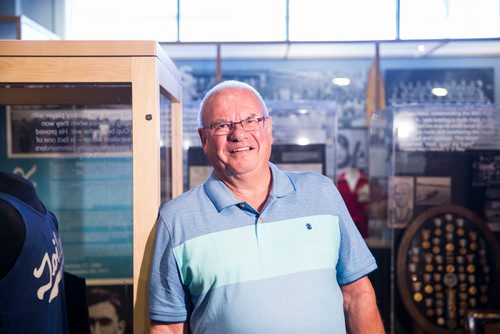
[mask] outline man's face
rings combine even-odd
[[[89,316],[91,324],[91,334],[120,334],[124,333],[125,327],[125,320],[120,320],[114,306],[109,302],[105,301],[97,304],[91,305],[89,308]]]
[[[248,175],[257,176],[269,169],[268,164],[271,152],[272,140],[272,119],[268,118],[264,123],[263,127],[251,132],[244,131],[239,123],[228,135],[217,136],[209,129],[198,129],[204,151],[211,163],[217,176],[223,180],[229,177]],[[260,117],[264,115],[264,110],[257,97],[247,90],[235,88],[229,88],[215,94],[208,101],[203,122],[207,125],[217,122],[236,122],[255,117]]]
[[[395,185],[395,194],[394,192],[395,198],[395,202],[398,207],[406,207],[410,198],[410,190],[411,192],[410,185],[402,183],[404,184],[399,184]]]

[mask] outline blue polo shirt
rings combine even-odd
[[[261,213],[245,202],[238,201],[226,186],[213,174],[202,184],[166,203],[161,210],[157,226],[150,284],[150,319],[159,322],[189,322],[191,333],[345,333],[343,299],[340,286],[355,281],[376,269],[376,262],[354,224],[337,189],[329,178],[313,172],[285,172],[270,163],[273,179],[270,195]]]

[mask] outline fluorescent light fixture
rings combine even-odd
[[[308,110],[306,109],[299,109],[298,112],[300,114],[307,114],[308,112]]]
[[[338,78],[333,78],[332,81],[333,84],[339,86],[346,86],[350,85],[350,79],[346,77],[336,77]]]
[[[440,97],[443,97],[447,95],[448,94],[448,90],[446,88],[438,87],[434,87],[431,91],[433,95]]]

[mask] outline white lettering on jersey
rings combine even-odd
[[[46,292],[51,290],[49,296],[48,302],[50,303],[53,299],[57,297],[59,293],[59,284],[62,278],[63,272],[61,263],[62,259],[62,250],[60,244],[60,240],[53,231],[52,242],[54,246],[54,251],[50,256],[48,252],[46,252],[43,257],[41,263],[39,267],[34,269],[33,273],[34,277],[40,279],[43,273],[47,270],[49,274],[49,281],[45,284],[41,286],[37,291],[37,296],[39,300],[43,300]]]

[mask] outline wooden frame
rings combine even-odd
[[[124,100],[132,100],[133,152],[133,260],[134,304],[134,333],[146,333],[149,326],[147,306],[147,289],[151,255],[154,239],[153,227],[156,220],[160,203],[160,94],[165,94],[172,103],[171,129],[172,137],[172,193],[174,197],[183,192],[182,163],[182,133],[181,76],[172,62],[157,43],[151,41],[0,41],[0,85],[20,83],[26,84],[47,83],[130,83],[132,88],[131,97],[126,89],[120,92]],[[42,104],[35,91],[25,94],[20,93],[18,89],[14,94],[8,94],[7,88],[1,88],[0,93],[0,104]],[[75,94],[73,101],[71,96],[64,96],[64,103],[81,102],[82,95]],[[57,98],[57,92],[48,95],[48,102],[53,103]]]

